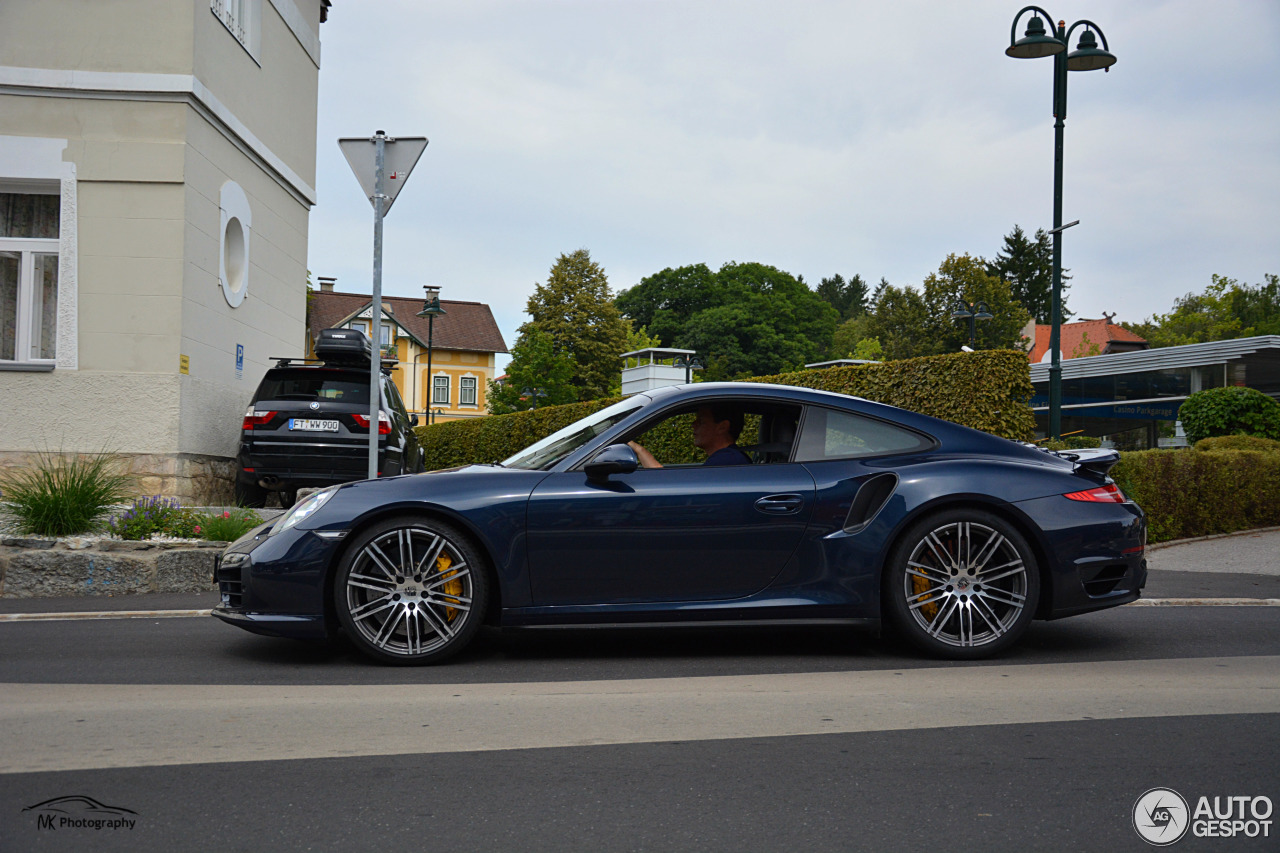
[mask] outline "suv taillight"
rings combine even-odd
[[[1098,488],[1064,494],[1066,498],[1077,501],[1108,503],[1123,503],[1126,499],[1123,492],[1113,483]]]
[[[251,407],[246,411],[241,429],[249,430],[264,426],[274,418],[277,412],[271,411],[256,410]]]
[[[380,435],[388,435],[391,431],[391,423],[387,414],[380,411],[378,431]],[[367,429],[369,425],[369,416],[360,414],[353,414],[352,417],[358,426],[362,428]]]

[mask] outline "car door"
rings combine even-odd
[[[796,550],[814,507],[814,480],[800,463],[782,463],[716,467],[695,466],[637,470],[594,483],[581,470],[551,474],[535,488],[528,504],[528,546],[534,603],[541,606],[723,600],[745,597],[767,587]]]

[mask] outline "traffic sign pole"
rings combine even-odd
[[[374,247],[371,316],[370,414],[367,475],[370,480],[378,475],[378,432],[381,396],[380,372],[381,359],[383,220],[428,143],[426,137],[403,137],[399,139],[388,137],[381,129],[372,137],[340,138],[338,144],[374,209]]]
[[[380,400],[381,343],[383,222],[385,195],[385,153],[386,139],[384,131],[378,130],[373,140],[375,144],[374,244],[372,302],[371,311],[372,354],[370,369],[370,411],[367,478],[372,480],[378,476],[378,452]]]

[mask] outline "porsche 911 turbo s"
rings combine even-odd
[[[213,615],[254,633],[295,638],[326,638],[342,632],[367,656],[389,664],[439,663],[466,646],[481,626],[611,625],[884,620],[928,655],[968,660],[1000,653],[1018,642],[1033,619],[1055,619],[1132,602],[1146,582],[1145,517],[1106,474],[1119,455],[1106,449],[1056,453],[864,399],[802,388],[746,383],[703,383],[638,393],[573,423],[502,462],[343,484],[315,493],[225,549],[214,571],[222,598]]]

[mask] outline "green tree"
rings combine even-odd
[[[1165,315],[1156,314],[1140,323],[1121,323],[1124,327],[1144,338],[1155,348],[1280,333],[1280,278],[1273,274],[1264,275],[1264,283],[1256,285],[1240,284],[1237,280],[1214,274],[1210,286],[1201,294],[1189,293],[1176,300],[1172,311]]]
[[[1039,323],[1051,323],[1052,287],[1052,241],[1044,229],[1038,229],[1031,240],[1016,223],[1013,231],[1004,237],[1004,246],[993,261],[986,262],[986,271],[991,275],[1003,279],[1009,283],[1015,299],[1023,305]],[[1062,278],[1062,316],[1064,321],[1072,315],[1066,306],[1069,275],[1063,269]]]
[[[616,302],[623,313],[662,341],[661,345],[696,350],[707,365],[702,377],[707,380],[729,379],[776,373],[822,359],[829,351],[838,313],[794,276],[766,264],[729,262],[713,273],[703,264],[658,272],[618,295]]]
[[[831,358],[848,358],[852,357],[859,343],[875,336],[870,329],[874,321],[874,316],[870,313],[863,313],[840,324],[835,330],[830,354]]]
[[[860,340],[854,348],[853,355],[854,359],[869,360],[882,360],[884,356],[883,349],[878,338],[873,337]]]
[[[490,414],[502,414],[534,408],[535,400],[539,406],[576,402],[578,393],[571,380],[577,367],[571,357],[557,349],[551,335],[536,328],[530,328],[521,333],[512,350],[512,359],[507,368],[505,381],[501,383],[491,380],[488,385],[487,405]]]
[[[859,275],[855,274],[846,282],[840,274],[822,279],[815,293],[835,309],[841,320],[848,320],[866,313],[868,301],[868,287]]]
[[[1008,282],[987,272],[982,258],[953,254],[943,261],[938,271],[926,277],[922,292],[909,287],[899,287],[882,283],[863,337],[879,338],[887,359],[899,359],[957,351],[969,341],[968,322],[951,319],[956,303],[986,302],[994,319],[977,322],[975,330],[976,349],[1021,348],[1022,332],[1030,318],[1026,309],[1014,299]]]
[[[558,351],[568,356],[575,366],[571,382],[580,401],[608,396],[619,381],[620,365],[619,356],[626,351],[628,333],[631,328],[615,306],[604,270],[592,260],[586,248],[562,255],[551,268],[546,284],[535,284],[535,291],[528,301],[526,310],[531,319],[518,329],[522,334],[535,329],[549,335]]]

